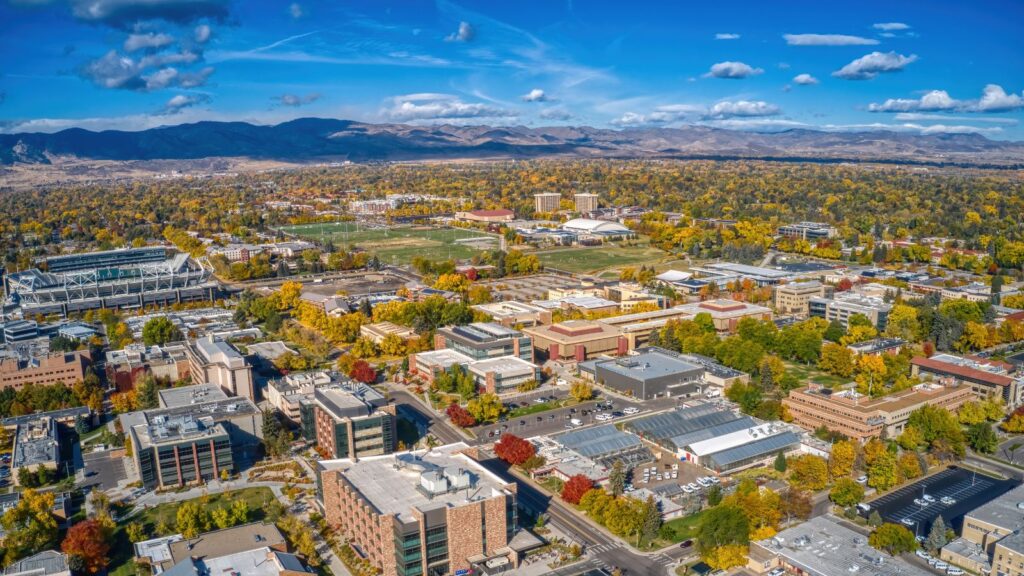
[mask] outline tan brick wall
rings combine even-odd
[[[484,514],[482,503],[477,502],[454,508],[447,509],[448,547],[450,570],[453,574],[457,570],[471,568],[467,558],[483,553],[483,534],[482,525]]]
[[[397,575],[395,556],[394,529],[391,518],[378,515],[348,484],[339,471],[326,471],[321,474],[326,521],[330,526],[359,547],[367,556],[371,563],[382,569],[385,576]]]
[[[493,498],[484,502],[484,514],[486,518],[486,550],[489,555],[498,549],[504,547],[508,544],[506,530],[506,500],[503,496],[502,498]]]

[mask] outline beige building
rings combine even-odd
[[[776,314],[793,314],[799,316],[807,316],[809,312],[809,302],[812,297],[825,297],[831,294],[831,287],[817,281],[797,282],[775,286],[774,302]]]
[[[329,371],[311,371],[309,372],[291,373],[278,380],[273,380],[268,383],[266,390],[266,398],[268,402],[291,422],[298,424],[301,420],[301,410],[303,402],[311,400],[315,389],[319,387],[329,385],[336,380]]]
[[[542,213],[553,213],[558,211],[560,207],[561,194],[557,193],[539,193],[534,195],[535,203],[535,212]]]
[[[694,317],[702,313],[709,314],[718,333],[734,333],[741,319],[749,317],[761,320],[772,320],[772,310],[763,306],[726,299],[718,299],[682,305],[675,308],[689,313]]]
[[[474,305],[473,309],[488,315],[496,322],[507,327],[521,326],[526,327],[542,324],[550,324],[552,319],[552,312],[536,305],[515,301],[504,301]]]
[[[894,438],[903,432],[911,412],[925,405],[941,407],[954,412],[960,405],[973,399],[973,394],[968,386],[946,386],[924,383],[910,389],[873,399],[862,395],[853,390],[834,391],[814,384],[790,391],[789,396],[782,401],[796,425],[812,431],[822,426],[860,441],[883,436]]]
[[[589,213],[598,210],[599,198],[598,194],[592,193],[576,193],[574,196],[576,213]]]
[[[516,512],[516,484],[505,482],[467,455],[468,446],[462,442],[428,450],[360,459],[358,463],[348,459],[319,462],[323,504],[327,523],[358,547],[370,563],[385,576],[468,574],[471,570],[479,573],[482,566],[515,568],[521,551],[538,544],[530,535],[519,530]]]
[[[69,386],[83,380],[91,363],[91,357],[89,351],[77,351],[65,353],[53,353],[42,357],[25,360],[17,358],[5,358],[0,361],[0,388],[12,388],[19,389],[28,384],[43,385],[50,385],[58,383],[63,383]]]
[[[216,339],[213,335],[188,342],[186,350],[189,359],[191,380],[196,384],[210,383],[218,386],[231,396],[239,396],[255,400],[254,391],[254,380],[251,366],[237,349],[226,341]]]
[[[648,343],[652,331],[664,327],[668,322],[676,320],[688,320],[693,318],[692,313],[688,310],[676,307],[622,315],[601,319],[599,323],[616,328],[627,341],[627,350],[633,350]]]
[[[628,353],[628,341],[617,328],[602,323],[582,320],[572,320],[552,325],[538,326],[522,329],[532,340],[537,362],[541,363],[546,359],[555,360],[584,361],[603,354],[620,355]]]
[[[1024,576],[1024,536],[1021,532],[1024,527],[1024,513],[1021,509],[1021,504],[1024,500],[1024,486],[1019,486],[964,515],[961,536],[943,547],[940,556],[942,560],[981,574],[995,576]]]
[[[381,344],[386,337],[390,335],[395,335],[404,340],[410,340],[418,337],[417,333],[411,328],[398,325],[388,321],[373,323],[360,326],[360,336],[370,339],[376,344]]]

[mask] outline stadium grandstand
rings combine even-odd
[[[60,314],[65,316],[69,313],[102,308],[135,308],[151,305],[167,305],[181,302],[213,300],[217,291],[217,283],[211,280],[211,272],[190,258],[188,254],[170,252],[163,247],[145,247],[60,256],[47,259],[42,267],[9,274],[5,278],[4,286],[9,302],[19,304],[24,315],[45,314]]]

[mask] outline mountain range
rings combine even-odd
[[[675,128],[636,128],[617,130],[586,127],[461,126],[449,125],[426,126],[366,123],[335,119],[305,118],[274,125],[208,121],[134,131],[91,131],[75,128],[53,133],[26,133],[0,134],[0,165],[27,166],[87,160],[110,162],[234,158],[299,163],[348,160],[357,162],[465,159],[563,157],[600,158],[687,158],[886,162],[1016,168],[1024,167],[1024,143],[992,140],[978,134],[911,134],[880,130],[860,132],[829,132],[801,129],[764,133],[691,126]]]

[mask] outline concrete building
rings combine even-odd
[[[923,383],[909,389],[873,399],[863,396],[852,389],[836,391],[816,385],[805,386],[791,391],[783,403],[797,425],[810,431],[822,426],[862,442],[879,437],[895,438],[902,433],[912,412],[925,405],[940,407],[954,412],[963,404],[974,398],[968,386],[953,385],[948,387],[936,384]]]
[[[564,360],[581,362],[604,354],[621,355],[628,351],[628,342],[616,328],[597,322],[578,320],[571,320],[556,324],[526,328],[522,331],[532,339],[538,364],[548,360]]]
[[[357,462],[346,460],[320,461],[322,499],[328,524],[349,540],[384,576],[469,574],[471,570],[517,566],[521,547],[535,545],[535,540],[527,533],[520,536],[516,508],[516,484],[505,482],[465,454],[469,447],[462,442],[428,450],[365,458]]]
[[[576,218],[567,221],[561,225],[561,229],[581,236],[616,237],[630,236],[634,234],[628,227],[613,221],[588,219],[586,218]]]
[[[837,576],[841,574],[865,573],[874,576],[930,576],[932,572],[915,564],[880,551],[870,546],[866,536],[837,522],[832,516],[817,516],[794,527],[783,530],[771,538],[750,543],[748,568],[759,575],[781,568],[787,574],[799,574],[805,576]]]
[[[287,542],[280,530],[271,523],[257,522],[199,534],[196,538],[186,539],[179,533],[134,544],[135,557],[138,562],[152,567],[155,572],[173,574],[232,574],[266,576],[283,576],[289,572],[307,573],[305,567],[297,570],[294,565],[287,568],[281,567],[274,554],[287,554]],[[195,571],[182,571],[186,566]],[[231,559],[226,562],[219,559]]]
[[[582,214],[585,214],[593,212],[597,210],[599,206],[599,195],[594,193],[574,193],[575,211]]]
[[[421,378],[430,384],[437,375],[455,365],[468,365],[473,359],[454,350],[446,349],[421,352],[409,356],[409,372]]]
[[[841,292],[835,294],[833,298],[821,297],[812,297],[808,304],[810,316],[823,318],[829,321],[838,321],[846,329],[849,325],[849,318],[855,314],[865,315],[880,332],[885,330],[892,305],[879,298],[867,296],[853,292]]]
[[[696,274],[697,278],[706,282],[713,282],[721,289],[725,289],[728,284],[744,280],[750,280],[758,287],[773,286],[794,279],[798,274],[783,270],[730,262],[717,262],[698,267],[694,267],[690,270]]]
[[[807,240],[811,240],[828,239],[837,236],[837,229],[825,223],[811,222],[804,221],[778,227],[778,234],[785,237],[796,238]]]
[[[369,324],[360,325],[360,336],[370,339],[376,344],[381,344],[387,336],[394,335],[404,340],[417,339],[418,335],[413,329],[386,321]]]
[[[303,404],[312,400],[314,390],[319,387],[331,385],[333,383],[341,383],[342,379],[340,374],[324,371],[291,373],[279,379],[269,381],[266,390],[266,396],[267,402],[292,423],[297,424],[301,423],[301,412]]]
[[[677,306],[676,309],[683,311],[694,317],[698,314],[705,313],[710,316],[718,333],[735,333],[740,320],[744,318],[753,318],[759,320],[772,320],[772,311],[766,307],[748,303],[725,299],[717,299]]]
[[[388,403],[383,395],[367,385],[353,382],[326,387],[315,388],[312,401],[302,404],[301,413],[303,436],[316,441],[317,450],[324,459],[348,458],[355,459],[390,454],[395,450],[397,441],[396,420],[396,405]]]
[[[534,195],[535,205],[535,212],[540,213],[554,213],[559,211],[561,196],[559,193],[550,193],[539,193]]]
[[[473,375],[479,389],[492,393],[501,394],[515,392],[520,385],[530,381],[539,382],[541,378],[540,368],[532,363],[515,356],[506,356],[472,362],[467,365],[468,372]]]
[[[478,210],[455,212],[455,219],[471,222],[494,223],[509,222],[515,219],[515,215],[514,211],[506,209],[495,209],[491,210]]]
[[[1024,377],[1017,374],[1013,364],[974,356],[960,356],[942,353],[928,358],[916,357],[911,360],[911,375],[926,379],[931,379],[944,385],[962,384],[968,386],[978,398],[1000,397],[1011,410],[1022,404],[1022,390],[1024,390]]]
[[[653,347],[639,350],[638,354],[607,360],[598,360],[581,364],[580,371],[589,375],[593,380],[629,396],[643,400],[648,400],[659,397],[687,397],[701,394],[703,387],[703,375],[705,371],[701,365],[688,362],[679,355],[661,348]]]
[[[167,488],[202,483],[220,478],[222,472],[235,472],[230,438],[224,426],[208,416],[194,417],[191,413],[152,417],[148,425],[134,426],[130,432],[134,456],[140,481],[146,488]]]
[[[120,392],[131,391],[139,380],[147,376],[173,383],[190,377],[190,364],[185,343],[170,343],[163,346],[152,346],[148,348],[141,344],[131,344],[120,350],[111,350],[106,353],[106,370],[108,381]]]
[[[255,399],[254,380],[251,367],[243,355],[232,345],[211,335],[207,337],[187,342],[186,353],[189,359],[191,380],[196,384],[211,383],[221,387],[228,395]]]
[[[61,446],[61,436],[58,423],[55,419],[45,416],[27,422],[16,427],[10,471],[12,479],[15,485],[19,485],[18,471],[24,467],[33,473],[41,467],[56,471],[60,462]]]
[[[1019,486],[965,514],[960,537],[943,547],[940,556],[945,561],[987,576],[1021,576],[1024,572],[1024,538],[1021,534],[1024,529],[1024,513],[1020,507],[1024,499],[1024,486]]]
[[[876,338],[869,340],[847,345],[847,348],[856,355],[865,355],[898,354],[908,344],[905,340],[898,338]]]
[[[515,301],[504,301],[484,304],[472,305],[473,309],[488,315],[496,322],[507,327],[528,327],[540,324],[550,324],[552,320],[552,312],[544,308],[531,304]]]
[[[776,286],[774,290],[774,302],[776,314],[792,314],[803,317],[809,315],[809,303],[812,298],[817,297],[821,298],[831,296],[833,288],[818,281],[810,281],[806,282],[795,282]]]
[[[164,247],[145,247],[53,257],[46,259],[46,270],[32,269],[7,275],[4,280],[7,295],[17,294],[23,314],[58,314],[66,317],[70,313],[103,308],[135,308],[215,299],[218,287],[211,277],[212,273],[191,259],[188,254],[170,254]]]
[[[474,360],[480,360],[505,356],[516,356],[528,361],[533,360],[533,350],[530,338],[522,332],[494,323],[483,322],[460,326],[452,326],[438,329],[434,338],[434,350],[449,349],[463,354]]]
[[[219,387],[207,384],[160,391],[160,408],[123,414],[119,417],[127,440],[132,442],[133,467],[128,468],[134,478],[148,487],[182,485],[207,480],[223,470],[237,471],[245,468],[258,457],[262,449],[262,413],[250,399],[227,397]],[[180,474],[176,465],[183,462]]]

